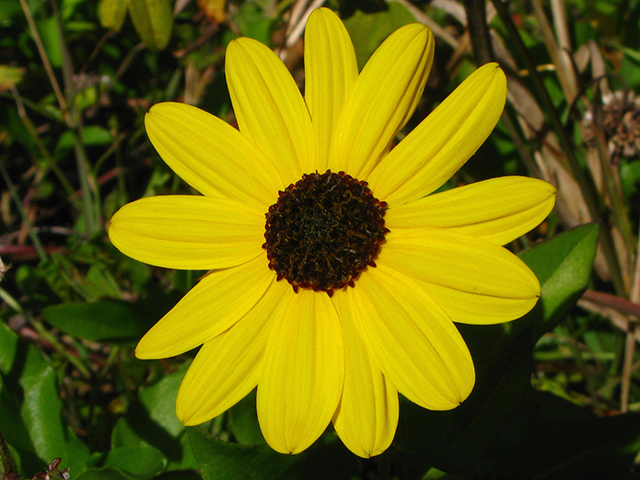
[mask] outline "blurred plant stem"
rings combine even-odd
[[[62,70],[67,96],[66,98],[58,82],[39,34],[32,14],[26,0],[20,0],[21,5],[34,41],[36,45],[44,67],[57,100],[60,111],[73,140],[76,163],[80,184],[85,231],[89,236],[101,229],[99,201],[97,188],[94,181],[89,176],[88,158],[83,142],[81,114],[77,112],[74,104],[75,90],[73,86],[73,67],[64,39],[64,35],[56,0],[51,0],[62,57]]]
[[[33,227],[33,225],[17,193],[14,185],[5,167],[6,155],[3,155],[3,158],[0,158],[0,173],[4,180],[8,190],[25,226],[26,226],[28,235],[39,258],[42,261],[46,260],[48,256]]]
[[[476,61],[478,65],[482,65],[491,62],[495,60],[489,30],[486,19],[486,4],[485,0],[465,0],[464,3],[467,19],[468,29]]]
[[[41,321],[27,317],[31,324],[42,338],[52,345],[55,351],[75,367],[84,378],[88,379],[92,378],[92,372],[64,345],[50,332],[43,326]]]
[[[621,411],[624,412],[628,411],[631,379],[633,373],[637,367],[633,365],[636,343],[636,332],[638,329],[638,316],[633,315],[629,315],[625,341],[625,350],[621,380]],[[629,298],[632,303],[640,304],[640,255],[636,254],[636,260],[634,272],[634,279]],[[640,252],[640,235],[639,238],[636,252]]]
[[[576,156],[575,149],[557,110],[546,88],[538,71],[537,66],[531,57],[508,11],[507,6],[502,0],[492,0],[495,7],[511,38],[514,49],[525,64],[535,89],[560,144],[563,155],[558,155],[558,159],[566,170],[575,178],[582,192],[582,196],[592,221],[600,221],[604,223],[600,238],[601,246],[606,259],[612,283],[617,294],[626,297],[628,290],[628,285],[625,281],[616,251],[611,229],[606,213],[606,205],[602,201],[593,179],[584,169]]]

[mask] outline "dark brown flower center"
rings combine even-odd
[[[270,268],[276,272],[278,280],[286,278],[296,292],[302,287],[333,294],[333,290],[354,285],[354,280],[367,265],[375,267],[375,259],[388,230],[384,225],[384,215],[388,205],[374,197],[366,182],[357,180],[343,172],[335,173],[328,171],[323,174],[316,173],[303,175],[301,180],[288,186],[279,196],[277,203],[271,206],[266,216],[265,239],[263,246],[266,250]]]

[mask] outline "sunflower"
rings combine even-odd
[[[165,162],[200,195],[153,196],[125,205],[112,218],[108,236],[116,247],[129,256],[158,267],[211,271],[140,340],[135,353],[141,360],[171,357],[201,346],[181,385],[176,402],[177,417],[186,425],[198,425],[224,412],[257,387],[257,413],[263,435],[270,446],[281,453],[301,453],[321,435],[331,421],[344,444],[358,456],[368,457],[382,453],[392,442],[398,422],[398,392],[422,407],[434,410],[454,409],[470,394],[476,378],[471,355],[454,323],[492,324],[514,320],[532,309],[540,293],[539,282],[525,264],[502,246],[533,228],[546,217],[555,202],[555,189],[539,180],[513,176],[493,179],[433,194],[461,167],[488,137],[504,108],[507,79],[496,63],[480,67],[394,148],[394,139],[413,113],[421,97],[433,59],[434,41],[431,31],[421,24],[408,24],[387,37],[359,74],[352,42],[338,16],[323,7],[310,14],[305,34],[305,98],[283,64],[269,48],[247,37],[232,41],[227,48],[225,72],[239,129],[195,107],[174,102],[153,105],[145,120],[149,138]]]

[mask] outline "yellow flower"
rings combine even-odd
[[[224,412],[257,386],[257,411],[261,429],[269,445],[278,452],[297,453],[309,447],[331,423],[348,449],[363,457],[380,454],[392,443],[398,420],[398,392],[426,409],[445,410],[457,407],[470,394],[476,378],[471,356],[454,323],[493,324],[519,318],[534,306],[541,290],[534,274],[503,246],[540,223],[554,206],[555,190],[543,181],[520,177],[498,178],[431,195],[473,155],[497,123],[506,99],[506,77],[496,64],[483,65],[393,149],[393,141],[419,103],[433,59],[434,42],[431,30],[417,23],[400,28],[381,45],[359,75],[352,43],[340,19],[328,9],[317,9],[309,18],[305,39],[305,98],[283,64],[269,48],[247,37],[233,41],[227,48],[226,75],[239,130],[195,107],[170,102],[153,106],[146,118],[147,135],[165,162],[203,196],[161,196],[145,198],[124,206],[112,217],[109,234],[114,245],[127,255],[150,264],[170,268],[211,270],[139,343],[135,354],[142,359],[172,357],[202,345],[184,379],[177,398],[177,415],[186,426],[202,423]]]

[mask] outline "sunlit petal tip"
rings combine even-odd
[[[275,450],[282,453],[298,453],[309,447],[326,429],[338,405],[343,387],[345,365],[343,341],[339,318],[328,296],[307,290],[300,290],[298,295],[284,295],[273,316],[273,322],[265,348],[263,366],[257,392],[257,412],[261,430],[267,443]]]
[[[331,164],[330,146],[332,138],[336,129],[336,125],[345,102],[352,90],[358,76],[357,60],[350,36],[337,15],[327,8],[321,8],[313,11],[309,18],[305,32],[304,58],[305,78],[305,100],[312,120],[316,143],[317,152],[316,156],[317,162],[315,168],[319,171],[324,171],[328,168],[342,170]]]
[[[256,146],[236,129],[221,119],[194,106],[173,102],[165,102],[153,106],[145,117],[145,125],[149,139],[165,163],[185,181],[205,196],[233,198],[242,200],[263,208],[265,202],[271,199],[274,191],[282,187],[282,181],[279,173]]]
[[[229,92],[240,132],[264,153],[278,172],[289,182],[299,178],[301,174],[315,170],[315,141],[309,112],[297,84],[284,64],[272,50],[255,40],[243,37],[232,41],[227,48],[225,70]]]
[[[159,356],[157,350],[154,345],[150,342],[145,340],[146,334],[138,343],[135,349],[134,353],[137,358],[143,360],[157,359],[161,358],[165,358],[161,352]]]
[[[399,205],[428,195],[447,181],[477,150],[492,132],[502,113],[506,99],[507,88],[505,75],[496,63],[489,63],[479,68],[463,82],[426,118],[393,149],[375,168],[368,180],[373,190],[387,201],[390,206]]]
[[[269,315],[272,311],[273,302],[262,302],[241,321],[224,333],[205,343],[200,350],[184,378],[177,396],[176,407],[177,416],[187,425],[197,425],[217,416],[234,405],[248,394],[258,383]]]
[[[399,408],[397,390],[374,363],[354,325],[353,318],[354,306],[348,292],[340,292],[332,298],[340,315],[343,328],[346,360],[345,365],[345,379],[341,400],[332,420],[336,432],[347,448],[360,457],[367,458],[378,455],[385,451],[393,441],[398,422]]]
[[[542,180],[517,176],[504,176],[490,179],[447,190],[418,199],[388,210],[385,221],[390,229],[410,229],[417,225],[454,231],[487,240],[499,245],[504,245],[525,234],[537,226],[548,216],[555,202],[555,188]]]
[[[353,90],[346,102],[340,116],[331,148],[332,168],[342,169],[357,177],[367,177],[376,164],[386,155],[396,135],[404,126],[414,112],[421,98],[433,62],[434,48],[433,34],[430,29],[420,24],[409,24],[393,32],[373,54],[356,80]]]

